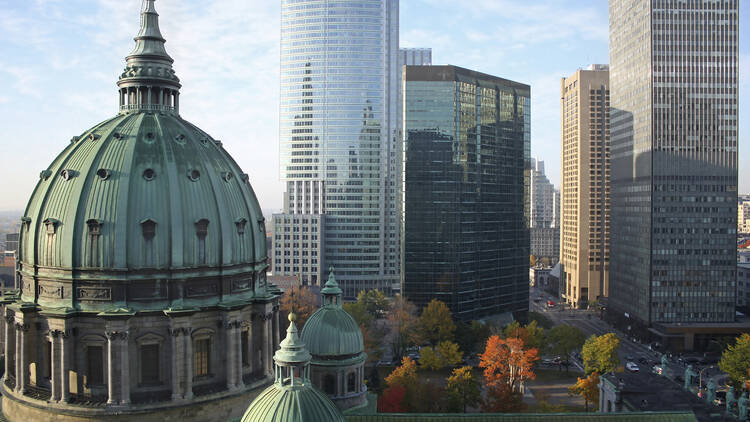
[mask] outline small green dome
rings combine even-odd
[[[293,387],[280,385],[275,383],[262,392],[250,405],[242,418],[240,422],[336,422],[345,420],[338,408],[326,395],[316,388],[309,382]]]
[[[301,336],[302,340],[306,345],[313,357],[354,355],[364,352],[363,338],[360,328],[352,316],[342,308],[333,306],[325,306],[313,314],[304,325]]]

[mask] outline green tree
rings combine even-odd
[[[503,331],[504,337],[507,338],[512,337],[521,338],[526,346],[535,348],[541,351],[546,345],[544,329],[538,325],[536,321],[534,321],[524,326],[520,326],[520,322],[514,321],[507,325]]]
[[[464,351],[467,355],[474,355],[478,353],[486,343],[491,334],[490,329],[488,325],[478,321],[473,321],[469,324],[459,321],[456,324],[455,339],[460,349]]]
[[[584,378],[578,378],[577,382],[573,386],[569,387],[569,393],[572,395],[579,395],[585,400],[585,411],[588,412],[588,407],[589,403],[597,403],[599,400],[599,375],[597,372],[593,372]]]
[[[357,302],[362,304],[365,308],[367,312],[375,318],[382,317],[389,308],[389,303],[387,298],[383,292],[379,290],[361,290],[357,297]]]
[[[582,348],[582,353],[584,364],[584,368],[587,375],[596,372],[603,374],[614,371],[618,368],[620,361],[618,354],[619,340],[614,333],[608,333],[600,336],[592,335],[585,342]]]
[[[359,302],[349,302],[342,305],[343,309],[346,311],[354,318],[358,325],[362,325],[369,326],[373,322],[375,318],[368,312],[364,303],[357,301]]]
[[[391,344],[393,355],[397,360],[404,356],[407,347],[416,343],[418,336],[418,319],[416,316],[416,306],[401,295],[395,295],[391,309],[387,316],[388,323],[391,328]]]
[[[473,373],[473,368],[468,366],[464,366],[459,368],[455,368],[447,379],[447,385],[446,390],[449,396],[449,411],[465,414],[468,406],[475,406],[481,403],[481,393],[480,384]]]
[[[432,299],[427,306],[423,308],[419,321],[420,331],[434,348],[440,341],[453,341],[454,337],[455,327],[450,310],[445,303],[436,299]]]
[[[719,368],[729,376],[733,385],[738,389],[750,383],[750,334],[745,333],[737,338],[734,345],[730,345],[725,349],[719,362]]]
[[[426,369],[439,370],[447,366],[457,366],[462,360],[463,354],[456,343],[448,341],[442,341],[435,347],[423,347],[420,352],[420,365]]]
[[[568,325],[558,325],[550,329],[547,335],[547,345],[548,349],[552,354],[560,356],[563,364],[568,370],[570,363],[570,355],[575,351],[581,349],[586,339],[585,334],[578,328]]]

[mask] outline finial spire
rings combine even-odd
[[[328,280],[321,291],[321,293],[323,296],[323,300],[324,306],[336,306],[341,307],[341,303],[342,291],[336,281],[334,273],[334,268],[335,267],[331,266],[329,271],[329,276]]]
[[[166,51],[165,46],[166,41],[160,32],[159,23],[159,17],[154,5],[154,0],[144,0],[141,11],[141,23],[139,31],[134,39],[136,43],[135,48],[126,58],[126,66],[117,83],[120,90],[120,108],[122,112],[153,110],[175,112],[179,112],[179,90],[181,86],[172,66],[173,60]]]

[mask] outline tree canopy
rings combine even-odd
[[[462,360],[463,354],[456,343],[448,341],[442,341],[435,347],[423,347],[420,352],[420,365],[425,368],[436,370],[439,370],[445,367],[450,367],[458,365]]]
[[[590,374],[596,372],[603,374],[616,371],[620,363],[620,359],[618,354],[619,344],[619,340],[614,333],[608,333],[600,336],[592,335],[585,342],[582,348],[582,352],[584,367],[586,374]]]
[[[719,368],[729,375],[733,385],[738,389],[743,387],[750,388],[750,334],[745,333],[737,338],[734,345],[730,345],[725,349],[719,362]]]
[[[362,304],[367,312],[375,318],[381,317],[383,315],[388,311],[390,305],[388,299],[382,291],[378,290],[363,290],[358,293],[357,302]]]
[[[391,311],[386,315],[391,329],[391,343],[393,355],[396,359],[400,359],[405,353],[406,348],[410,345],[415,344],[418,337],[417,330],[417,326],[418,320],[416,316],[416,306],[401,295],[396,295],[392,303]]]
[[[575,351],[581,349],[586,339],[585,333],[576,327],[569,325],[557,325],[548,331],[547,336],[547,345],[548,349],[552,354],[560,356],[563,364],[568,368],[570,364],[570,355]]]
[[[464,366],[459,368],[455,368],[447,379],[447,385],[446,390],[449,396],[449,410],[453,412],[459,412],[466,413],[467,406],[475,406],[481,402],[481,392],[480,385],[473,373],[473,368],[469,366]]]
[[[299,329],[303,327],[308,318],[318,309],[318,298],[307,286],[295,286],[285,292],[280,301],[280,309],[288,313],[294,312],[297,316],[296,324]]]
[[[452,319],[451,313],[447,305],[443,302],[433,298],[423,309],[419,319],[419,325],[421,333],[425,338],[433,347],[442,341],[453,341],[456,326]]]
[[[593,372],[584,378],[578,378],[577,383],[568,388],[571,395],[579,395],[584,399],[585,405],[585,411],[588,412],[588,407],[589,403],[597,403],[599,400],[599,375],[597,372]]]
[[[523,339],[514,337],[503,339],[496,335],[489,337],[484,353],[480,356],[479,366],[484,369],[485,384],[489,387],[495,387],[501,384],[505,384],[513,391],[519,391],[521,383],[527,379],[534,379],[533,365],[539,358],[537,348],[525,349]]]

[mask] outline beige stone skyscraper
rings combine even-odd
[[[560,261],[564,272],[561,277],[561,297],[573,307],[583,307],[602,296],[608,296],[609,262],[609,73],[608,65],[592,65],[586,70],[579,70],[569,77],[561,79],[561,149],[562,157]]]

